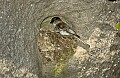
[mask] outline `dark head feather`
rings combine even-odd
[[[61,21],[62,20],[58,17],[54,17],[52,18],[50,23],[53,24],[53,22],[57,20],[57,21]]]

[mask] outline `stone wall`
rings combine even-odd
[[[68,65],[68,67],[64,72],[61,77],[64,78],[119,78],[120,72],[120,61],[120,49],[119,45],[120,46],[119,42],[120,38],[115,36],[116,31],[112,27],[118,22],[120,22],[120,1],[118,0],[114,2],[112,2],[105,0],[0,0],[0,72],[0,77],[3,78],[43,78],[42,75],[42,63],[41,56],[39,53],[36,40],[37,34],[38,34],[41,27],[41,25],[40,25],[44,18],[49,17],[56,15],[62,17],[67,21],[69,25],[71,25],[76,32],[81,36],[81,40],[85,41],[91,46],[90,51],[87,52],[87,54],[90,57],[86,59],[81,61],[82,56],[77,55],[79,56],[74,55],[72,59],[70,61]],[[74,61],[77,59],[79,61]]]

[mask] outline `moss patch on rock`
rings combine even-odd
[[[38,42],[37,45],[38,43],[38,48],[40,51],[41,55],[43,59],[42,58],[43,64],[44,65],[54,64],[52,65],[55,78],[59,78],[60,76],[60,74],[63,70],[65,65],[73,55],[75,52],[76,47],[77,49],[77,41],[75,37],[71,35],[72,36],[62,36],[61,34],[47,30],[45,31],[46,30],[41,30],[38,37],[37,42]],[[46,69],[45,71],[47,71]]]

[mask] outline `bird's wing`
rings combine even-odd
[[[69,34],[77,36],[79,39],[80,37],[80,36],[76,34],[76,32],[70,28],[70,26],[63,22],[64,23],[61,23],[57,24],[56,29],[59,31],[66,32],[64,33],[69,33]]]
[[[66,26],[65,31],[73,35],[77,34],[76,33],[72,28],[71,30],[71,27],[67,25]]]
[[[81,36],[77,35],[78,34],[67,25],[65,26],[67,26],[65,30],[67,32],[72,35],[74,35],[78,38],[80,39],[80,37]],[[68,27],[68,28],[67,29],[67,27]]]

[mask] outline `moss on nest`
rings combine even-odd
[[[75,52],[75,50],[77,46],[77,41],[75,37],[73,36],[63,36],[58,33],[49,31],[50,30],[45,31],[41,30],[43,31],[40,31],[38,38],[38,47],[40,50],[40,52],[42,56],[43,60],[43,64],[46,65],[50,64],[54,64],[53,69],[55,78],[59,78],[60,74],[62,71],[66,63],[71,58]]]
[[[44,58],[48,57],[50,58],[52,62],[61,62],[63,60],[65,61],[69,59],[71,55],[72,55],[76,52],[74,50],[76,49],[77,45],[76,38],[75,40],[74,36],[63,36],[58,33],[49,31],[40,31],[40,35],[38,37],[38,47],[40,50],[42,55],[44,55],[43,59]]]

